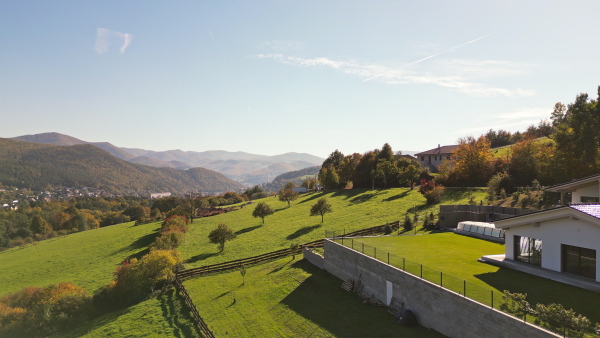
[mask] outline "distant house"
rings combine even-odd
[[[438,167],[442,162],[444,160],[448,160],[451,158],[452,154],[458,147],[458,145],[450,145],[440,146],[438,143],[438,147],[422,152],[415,154],[415,156],[421,165],[425,167],[430,169],[430,171],[435,173],[438,172]]]
[[[600,261],[597,256],[600,251],[600,204],[598,200],[600,193],[600,175],[596,175],[547,188],[546,190],[564,193],[568,192],[572,193],[572,201],[577,203],[594,202],[587,204],[571,204],[529,213],[495,221],[496,228],[505,230],[505,259],[524,263],[559,272],[582,277],[600,282]]]
[[[171,193],[169,192],[165,192],[163,193],[150,193],[149,196],[150,199],[155,199],[169,197],[171,196]]]
[[[292,190],[297,193],[305,193],[307,192],[307,188],[305,187],[293,187]]]

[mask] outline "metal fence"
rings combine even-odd
[[[379,249],[375,246],[367,244],[357,239],[344,237],[330,238],[335,242],[374,258],[389,265],[394,266],[410,274],[433,283],[439,286],[492,308],[500,310],[510,315],[515,315],[505,311],[508,306],[505,294],[496,290],[471,283],[438,270],[427,267],[421,264],[393,254],[387,251]],[[573,332],[568,323],[564,322],[551,322],[547,325],[540,325],[540,318],[536,317],[534,310],[530,309],[525,311],[521,319],[535,325],[550,329],[565,337],[577,337],[584,336]],[[585,337],[600,337],[599,333],[595,331],[598,328],[588,327],[585,333]],[[546,322],[551,321],[546,318]]]

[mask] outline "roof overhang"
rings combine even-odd
[[[559,192],[572,192],[578,189],[596,185],[600,185],[600,175],[590,176],[585,178],[574,180],[570,182],[560,184],[549,187],[545,189],[546,191]]]
[[[582,221],[596,226],[600,228],[600,219],[597,218],[585,213],[567,206],[544,210],[516,216],[495,221],[495,227],[501,229],[508,229],[514,227],[524,226],[547,221],[568,218]]]

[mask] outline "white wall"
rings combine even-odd
[[[572,203],[581,203],[581,196],[592,197],[600,197],[600,185],[593,185],[595,186],[591,186],[583,188],[577,189],[576,191],[572,192],[572,200],[571,198]]]
[[[542,240],[542,267],[548,269],[561,272],[561,244],[565,244],[575,246],[587,248],[596,250],[596,280],[600,282],[600,227],[591,224],[581,220],[576,220],[566,217],[558,219],[540,222],[540,226],[526,225],[516,227],[506,230],[506,258],[514,260],[514,235],[524,236]]]

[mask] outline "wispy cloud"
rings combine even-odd
[[[119,32],[110,30],[105,28],[97,28],[97,33],[94,47],[94,51],[99,54],[103,54],[109,51],[112,44],[116,44],[120,45],[119,50],[121,54],[124,54],[126,50],[132,42],[133,38],[133,34]]]
[[[275,52],[298,52],[305,51],[306,47],[305,43],[299,41],[291,40],[270,40],[272,41],[267,41],[260,43],[260,47],[266,48]]]
[[[461,76],[456,75],[444,76],[438,76],[427,73],[421,74],[404,69],[406,65],[398,67],[392,67],[374,64],[364,64],[354,61],[343,61],[326,58],[303,58],[291,56],[286,56],[282,54],[259,54],[254,56],[255,58],[266,59],[272,59],[284,64],[293,66],[310,67],[323,67],[335,69],[344,73],[360,77],[369,80],[375,80],[388,84],[431,84],[447,88],[470,95],[479,96],[503,96],[512,97],[533,95],[534,91],[519,88],[515,89],[511,89],[488,86],[480,83],[468,80]]]
[[[209,26],[208,31],[210,36],[213,41],[215,40],[214,36],[211,29],[210,28]]]

